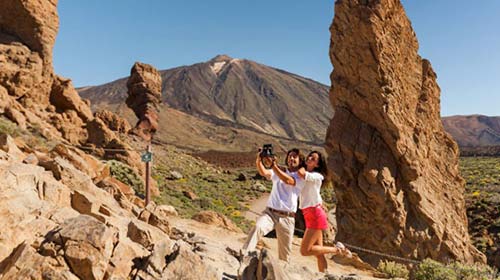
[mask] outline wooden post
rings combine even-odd
[[[145,198],[145,203],[146,207],[149,203],[150,201],[150,161],[146,161],[146,168],[145,177],[146,175],[145,182],[145,193],[146,191]],[[151,151],[151,144],[148,144],[147,148],[147,152],[150,153]]]

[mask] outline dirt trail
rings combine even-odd
[[[269,198],[269,193],[264,193],[261,197],[250,202],[250,210],[245,212],[244,215],[245,218],[250,220],[255,221],[256,219],[260,214],[260,213],[264,211],[266,207],[268,198]]]
[[[230,248],[238,252],[246,239],[246,233],[236,233],[211,225],[203,224],[193,220],[173,217],[170,221],[172,225],[184,231],[195,232],[198,239],[204,241],[204,245],[207,249],[204,254],[203,259],[217,269],[218,273],[222,274],[237,275],[239,263],[236,259],[227,253],[226,248]],[[280,266],[285,270],[290,280],[315,279],[324,279],[324,274],[318,272],[315,258],[301,256],[299,251],[301,238],[294,237],[292,250],[292,254],[290,263],[279,262]],[[372,273],[368,271],[363,271],[350,266],[338,264],[327,258],[329,272],[338,275],[356,274],[360,279],[374,280],[380,278],[374,278]],[[275,259],[278,259],[277,241],[273,238],[264,238],[264,243],[269,247],[268,250]]]

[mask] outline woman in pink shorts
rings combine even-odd
[[[320,190],[324,179],[327,173],[326,161],[321,153],[317,151],[311,151],[306,159],[306,167],[298,170],[298,176],[304,179],[305,184],[300,196],[300,203],[299,208],[302,210],[306,225],[306,229],[302,241],[300,251],[303,256],[308,256],[313,255],[317,257],[318,268],[320,272],[325,272],[327,265],[325,255],[330,253],[349,256],[351,254],[349,250],[344,247],[339,241],[336,247],[323,246],[323,236],[322,231],[328,228],[327,216],[322,206],[322,199],[320,194]]]

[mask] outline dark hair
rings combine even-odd
[[[298,148],[291,148],[287,153],[285,159],[285,166],[288,166],[288,160],[289,154],[293,152],[299,156],[299,168],[305,166],[305,157]]]
[[[307,158],[313,154],[316,153],[318,156],[318,166],[314,168],[313,172],[314,171],[319,173],[326,177],[328,172],[326,161],[323,155],[323,154],[318,151],[312,151],[308,154]]]

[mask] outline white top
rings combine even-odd
[[[285,171],[287,174],[295,179],[295,186],[289,185],[283,182],[273,170],[270,170],[271,174],[271,179],[273,183],[273,186],[267,203],[267,207],[282,211],[291,212],[297,212],[297,205],[298,197],[302,190],[304,186],[304,180],[298,176],[297,172],[293,172]]]
[[[308,207],[315,206],[323,202],[320,193],[321,186],[323,181],[324,177],[323,175],[317,172],[306,172],[304,180],[304,186],[300,195],[300,210]]]

